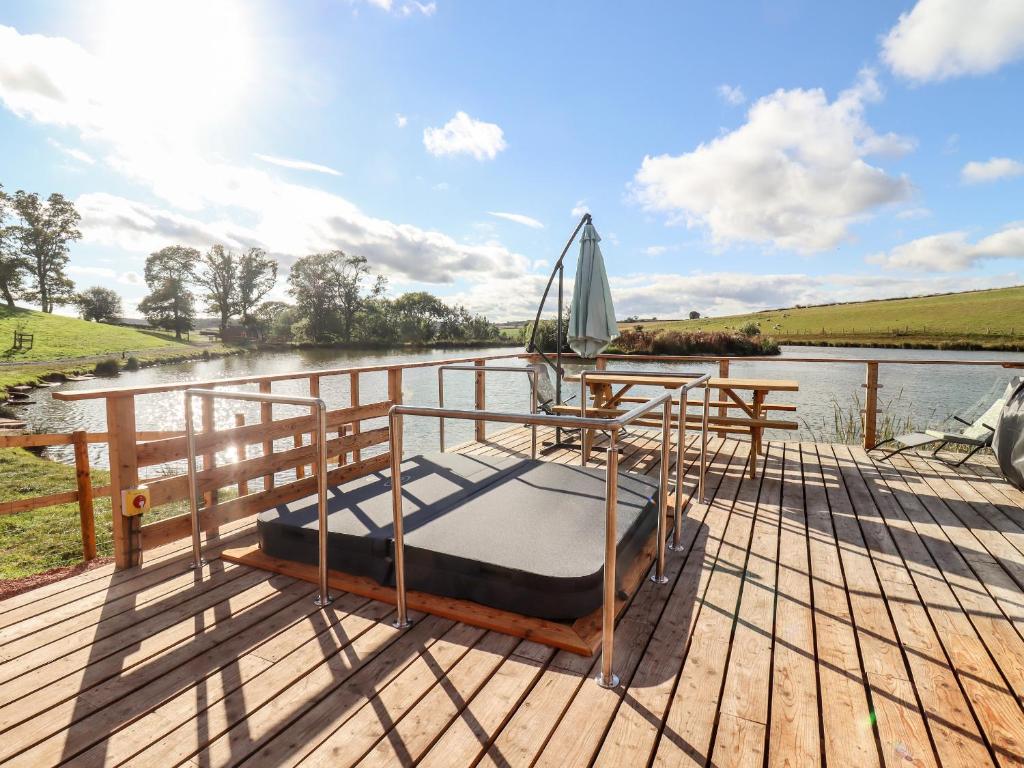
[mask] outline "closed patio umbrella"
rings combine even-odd
[[[580,357],[592,358],[601,352],[618,333],[608,280],[599,244],[600,238],[594,226],[588,222],[583,228],[567,333],[568,344]]]

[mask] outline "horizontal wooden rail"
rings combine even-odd
[[[277,439],[290,438],[297,434],[311,434],[315,427],[315,419],[311,416],[305,415],[197,434],[195,440],[196,452],[201,453],[223,450],[233,446],[264,444]],[[143,467],[183,459],[187,454],[187,441],[184,436],[138,444],[136,453],[137,465]],[[366,420],[385,417],[393,403],[389,400],[360,406],[338,409],[327,412],[327,427],[335,430],[343,425]]]
[[[46,433],[37,434],[24,434],[4,435],[0,436],[0,448],[11,448],[15,447],[34,448],[70,445],[74,444],[74,434]],[[183,431],[172,431],[145,431],[136,433],[136,441],[149,441],[185,435]],[[109,443],[109,434],[104,432],[87,433],[86,441],[92,444]]]
[[[313,463],[318,455],[315,444],[308,444],[301,447],[222,465],[198,471],[196,475],[200,491],[206,493],[241,483],[272,473],[276,473]],[[326,445],[327,456],[331,458],[359,449],[364,449],[389,441],[389,431],[387,426],[353,435],[329,440]],[[148,482],[153,507],[188,498],[188,484],[187,473]]]
[[[75,503],[79,501],[79,494],[77,490],[50,494],[42,496],[19,499],[0,503],[0,516],[9,515],[62,504]],[[93,488],[93,497],[105,497],[111,494],[110,484]]]
[[[797,412],[797,406],[792,404],[764,403],[761,406],[761,410],[771,410],[785,412]],[[710,400],[709,407],[720,407],[728,409],[742,409],[741,405],[732,401],[722,401]],[[638,403],[645,402],[646,398],[634,396],[626,396],[618,398],[618,402],[631,403]],[[687,400],[687,407],[703,407],[703,401],[695,400]],[[678,407],[679,403],[678,398],[673,398],[673,406]]]
[[[737,363],[748,362],[854,364],[874,363],[892,365],[956,365],[979,366],[998,366],[1008,368],[1024,368],[1024,361],[1014,360],[923,359],[905,358],[892,359],[886,358],[855,358],[764,356],[694,355],[637,355],[603,354],[596,358],[597,362],[612,360],[628,362],[703,362],[707,363],[727,360]]]
[[[302,479],[212,505],[201,511],[201,529],[208,533],[224,524],[316,493],[316,477],[307,477]],[[142,549],[147,550],[190,535],[191,529],[190,515],[179,515],[142,526],[141,533]],[[327,482],[333,485],[340,484],[386,469],[390,463],[390,454],[383,454],[362,461],[333,469],[328,472]]]
[[[765,429],[794,430],[798,429],[798,422],[771,419],[709,415],[708,422],[710,426],[730,426],[757,427]],[[626,410],[614,408],[597,408],[588,406],[587,411],[588,415],[595,415],[615,418],[627,412]],[[635,423],[644,426],[661,426],[661,416],[653,415],[638,419]],[[578,415],[580,410],[577,406],[554,406],[554,412]],[[699,425],[702,420],[701,414],[687,413],[687,424]],[[679,412],[674,409],[671,420],[673,424],[678,424]]]
[[[321,379],[333,376],[349,376],[354,373],[358,374],[432,367],[448,364],[471,363],[482,360],[514,359],[528,357],[525,353],[511,353],[484,357],[476,357],[419,361],[411,363],[286,372],[282,373],[186,382],[157,384],[138,387],[126,387],[91,390],[79,390],[54,392],[52,396],[56,400],[73,401],[90,399],[132,397],[150,394],[185,390],[192,388],[210,388],[234,386],[257,383],[266,384],[277,381],[303,380],[317,378]]]

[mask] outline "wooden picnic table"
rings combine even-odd
[[[718,390],[721,401],[715,403],[720,414],[713,420],[723,434],[729,426],[750,428],[752,457],[763,452],[762,439],[764,428],[796,429],[797,425],[791,422],[776,422],[765,417],[766,410],[794,411],[796,406],[765,403],[771,392],[799,392],[799,383],[793,380],[727,378],[713,377],[706,386],[710,389]],[[626,371],[624,375],[614,371],[588,372],[586,378],[593,404],[580,403],[590,415],[605,413],[610,416],[625,403],[639,400],[625,397],[634,387],[643,386],[659,387],[670,390],[677,389],[690,380],[677,374],[664,374],[636,375]],[[727,412],[730,407],[739,408],[745,415],[739,418],[729,418]],[[566,376],[565,381],[580,384],[580,375]],[[756,477],[756,461],[750,461],[750,477]],[[752,392],[751,401],[747,402],[737,392]],[[684,418],[686,404],[680,404],[680,418]],[[590,441],[584,440],[584,452],[586,457]]]

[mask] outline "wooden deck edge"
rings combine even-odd
[[[408,609],[430,614],[535,642],[582,656],[593,656],[600,647],[602,612],[600,608],[572,623],[560,622],[527,616],[482,605],[471,601],[434,595],[410,589],[407,594]],[[220,557],[226,561],[283,575],[313,584],[318,584],[318,568],[314,566],[271,557],[255,544],[250,546],[224,550]],[[395,588],[381,585],[371,579],[331,570],[327,582],[331,588],[395,605]],[[626,576],[627,589],[616,601],[616,618],[621,617],[654,561],[656,535],[652,534],[641,553]]]

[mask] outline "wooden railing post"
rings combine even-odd
[[[718,416],[723,417],[728,417],[728,406],[723,403],[728,399],[723,389],[718,389],[718,400],[724,404],[718,406]],[[719,359],[719,370],[718,377],[724,379],[729,377],[730,367],[730,362],[729,358]],[[724,439],[729,434],[725,431],[717,431],[718,437]]]
[[[359,387],[360,381],[358,372],[352,372],[350,375],[350,406],[354,408],[359,406],[360,398],[360,392]],[[361,433],[361,424],[357,419],[351,426],[351,434],[355,436]],[[361,460],[361,452],[358,448],[353,451],[353,461],[357,463]]]
[[[212,398],[206,397],[202,399],[202,410],[203,432],[211,433],[215,431],[215,413],[214,402]],[[203,469],[206,470],[214,469],[215,464],[215,451],[211,451],[202,455]],[[204,492],[204,506],[208,507],[216,503],[218,499],[218,494],[216,490],[212,490]]]
[[[273,421],[273,407],[272,403],[260,403],[260,421],[265,424]],[[274,488],[275,482],[273,473],[264,476],[264,490],[268,490]],[[273,440],[268,440],[263,442],[262,448],[264,456],[269,456],[273,451]],[[271,393],[271,381],[261,381],[259,384],[259,392],[268,394]]]
[[[607,359],[599,354],[596,359],[596,366],[595,366],[597,370],[606,370],[607,366]]]
[[[484,372],[479,371],[474,373],[475,379],[475,393],[474,406],[476,410],[486,410],[486,376]],[[474,421],[475,433],[475,440],[483,443],[486,439],[486,422],[482,421]],[[473,361],[473,366],[482,366],[486,365],[486,360],[478,359]]]
[[[864,386],[866,391],[865,398],[865,407],[863,411],[863,447],[868,450],[874,448],[877,440],[878,390],[880,386],[878,382],[878,361],[871,361],[866,363],[866,376]]]
[[[238,482],[237,490],[239,496],[244,496],[248,494],[248,484],[247,480],[243,479]],[[239,412],[234,415],[234,422],[236,427],[240,427],[245,426],[245,417],[244,413]],[[246,444],[243,442],[239,447],[240,451],[239,460],[243,461],[248,458]]]
[[[110,464],[113,546],[116,569],[123,569],[139,564],[141,560],[141,543],[140,538],[141,516],[124,517],[121,492],[136,487],[138,483],[138,466],[136,450],[136,430],[135,403],[133,395],[115,396],[106,398],[107,431],[109,436],[109,460]]]
[[[87,432],[79,430],[72,433],[74,448],[78,501],[82,539],[83,557],[86,562],[96,558],[96,543],[93,496],[87,438]]]
[[[394,404],[398,404],[402,403],[402,377],[403,369],[399,367],[388,368],[388,400]]]

